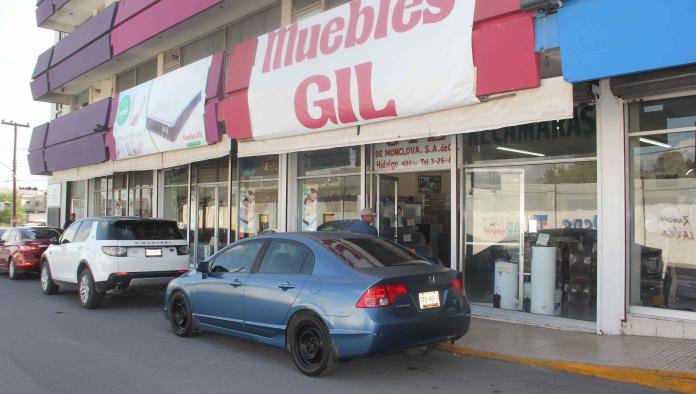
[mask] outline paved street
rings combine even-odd
[[[334,374],[318,379],[307,378],[296,371],[289,356],[283,351],[212,334],[184,339],[175,336],[161,314],[161,293],[144,293],[106,298],[102,309],[90,311],[79,308],[76,291],[63,290],[56,296],[41,295],[37,277],[13,282],[3,275],[0,279],[0,393],[203,393],[241,392],[330,393],[502,393],[645,393],[654,391],[644,388],[489,360],[458,356],[439,351],[423,358],[394,355],[380,358],[355,360],[339,368]]]

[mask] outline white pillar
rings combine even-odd
[[[597,313],[597,333],[619,336],[622,332],[622,322],[625,318],[626,292],[626,212],[625,169],[624,123],[622,102],[611,93],[609,80],[601,80],[599,98],[597,105],[598,212],[599,220],[598,232]]]

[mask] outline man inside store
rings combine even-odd
[[[365,208],[360,212],[361,220],[351,225],[350,231],[354,233],[370,235],[377,236],[378,232],[376,228],[372,226],[376,215],[374,211],[370,208]]]

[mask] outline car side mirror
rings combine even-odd
[[[198,263],[196,270],[201,273],[206,274],[208,273],[209,268],[207,260],[202,262]]]
[[[53,237],[55,238],[51,238],[50,243],[52,245],[59,245],[59,237]]]

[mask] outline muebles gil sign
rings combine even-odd
[[[249,88],[249,101],[254,139],[263,139],[328,130],[416,115],[477,103],[471,39],[474,8],[474,0],[356,0],[344,5],[279,29],[259,37]]]

